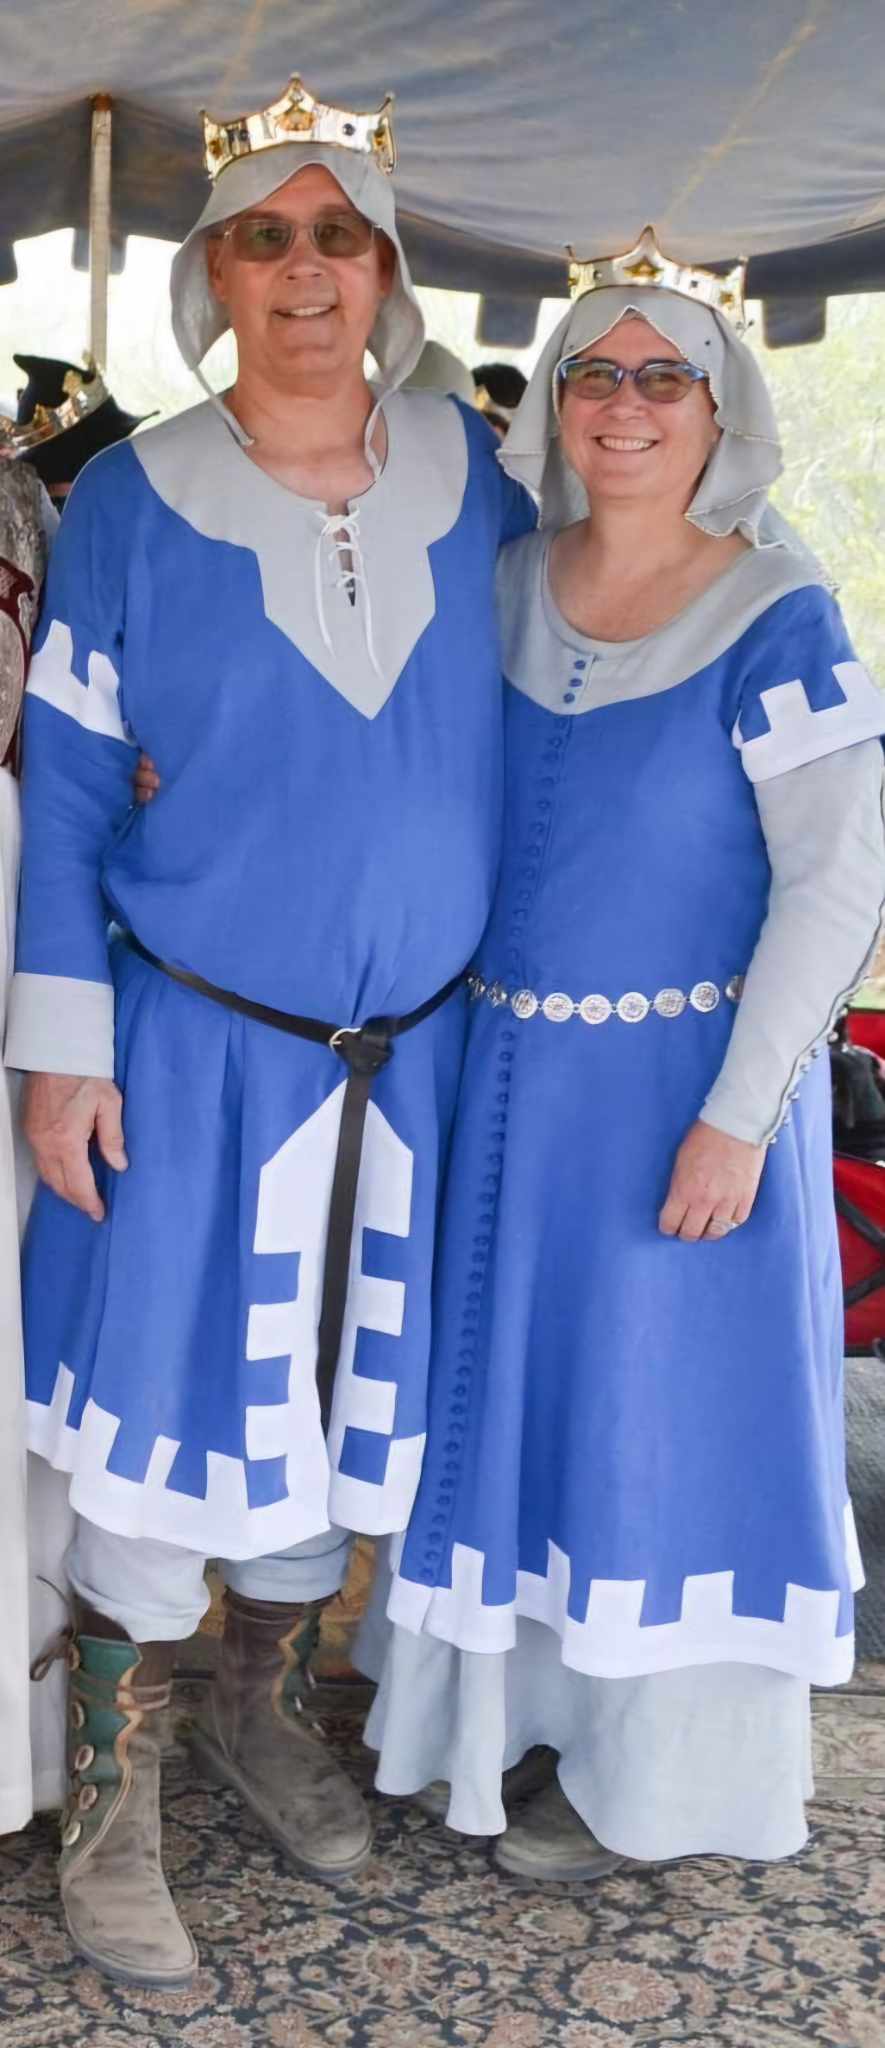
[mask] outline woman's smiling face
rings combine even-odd
[[[641,499],[670,500],[684,512],[694,495],[700,477],[720,434],[714,418],[714,403],[706,381],[694,382],[684,399],[664,405],[644,397],[632,379],[625,379],[611,397],[587,400],[566,387],[560,399],[560,431],[564,456],[585,487],[592,506],[594,500],[627,503]],[[632,370],[650,361],[684,361],[681,350],[638,315],[627,314],[609,331],[580,352],[587,357],[600,357]]]

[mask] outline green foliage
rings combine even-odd
[[[818,345],[784,351],[764,349],[758,326],[747,337],[758,353],[774,399],[783,441],[786,469],[772,497],[824,563],[838,587],[838,596],[860,656],[885,685],[885,294],[829,301],[826,339]]]

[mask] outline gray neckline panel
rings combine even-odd
[[[328,508],[289,491],[248,458],[213,405],[207,401],[136,437],[131,446],[157,496],[202,536],[251,551],[257,561],[266,616],[353,708],[370,720],[383,708],[437,607],[428,548],[453,528],[461,510],[468,473],[467,435],[456,404],[436,393],[395,393],[384,402],[388,441],[387,459],[377,480],[349,503],[348,514],[355,522],[362,569],[352,603],[332,541],[322,536]]]
[[[676,687],[723,654],[769,606],[785,595],[813,583],[806,562],[783,546],[756,549],[739,558],[703,593],[671,621],[640,639],[617,643],[594,640],[566,622],[553,597],[548,576],[550,533],[528,534],[502,550],[497,579],[504,671],[511,685],[546,709],[564,716],[580,715],[609,704],[655,695]]]

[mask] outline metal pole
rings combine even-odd
[[[108,283],[110,270],[112,101],[108,95],[96,95],[92,102],[90,195],[89,212],[90,312],[90,354],[97,368],[104,371],[107,363]]]

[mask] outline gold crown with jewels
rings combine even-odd
[[[741,330],[746,324],[743,293],[745,264],[739,263],[726,273],[719,275],[707,269],[679,263],[666,257],[658,246],[654,229],[647,225],[634,248],[620,255],[580,260],[569,246],[569,289],[573,301],[593,291],[614,286],[667,289],[722,312]]]
[[[66,373],[63,386],[66,395],[59,405],[52,407],[37,403],[31,420],[20,423],[0,413],[0,456],[15,458],[25,455],[35,448],[80,424],[107,401],[109,392],[98,369],[88,360],[82,371],[72,369]]]
[[[216,121],[203,110],[204,163],[213,182],[229,164],[256,152],[291,142],[332,145],[370,156],[380,170],[390,175],[396,164],[396,150],[390,115],[394,96],[388,93],[377,112],[354,112],[316,100],[294,73],[281,97],[265,110],[237,117],[230,121]]]

